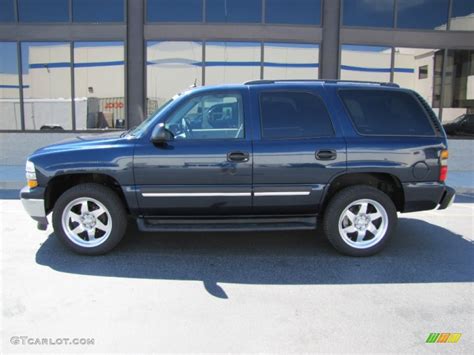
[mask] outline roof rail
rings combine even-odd
[[[329,84],[346,83],[351,84],[349,83],[360,84],[367,84],[384,86],[391,87],[399,87],[399,85],[395,83],[384,82],[364,81],[351,80],[321,79],[285,79],[281,80],[256,80],[245,82],[244,85],[251,85],[272,84],[282,82],[307,82],[324,83]]]

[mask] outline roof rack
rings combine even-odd
[[[384,82],[364,81],[349,80],[321,79],[320,80],[314,79],[286,79],[282,80],[256,80],[245,82],[244,85],[252,85],[273,84],[283,82],[309,82],[320,83],[331,84],[346,83],[351,84],[349,83],[360,84],[367,84],[384,86],[391,87],[399,87],[399,85],[395,83]]]

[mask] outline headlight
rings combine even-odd
[[[26,175],[27,183],[28,187],[33,188],[38,186],[38,181],[37,183],[35,167],[34,162],[28,161],[26,163]]]

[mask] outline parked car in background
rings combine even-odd
[[[448,136],[474,136],[474,114],[463,114],[451,122],[447,123],[443,125],[445,131]]]
[[[427,103],[416,93],[393,84],[317,81],[252,81],[244,84],[196,88],[176,96],[138,127],[127,132],[81,137],[40,149],[30,156],[26,165],[27,186],[21,191],[21,199],[28,213],[45,229],[48,213],[53,212],[52,221],[56,236],[74,251],[85,254],[103,254],[117,245],[125,233],[128,215],[135,219],[140,230],[154,232],[184,231],[315,230],[318,222],[334,247],[342,253],[355,256],[366,256],[379,252],[387,244],[396,227],[397,213],[446,208],[454,201],[455,190],[445,185],[447,170],[447,140],[441,124]]]

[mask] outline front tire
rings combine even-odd
[[[395,228],[397,221],[397,214],[395,206],[391,198],[381,191],[371,186],[359,185],[345,188],[336,194],[329,203],[324,214],[323,226],[325,234],[332,245],[341,253],[352,256],[368,256],[376,254],[383,249],[391,237]]]
[[[113,190],[105,186],[93,183],[86,183],[71,188],[62,194],[57,201],[54,208],[52,221],[56,236],[68,247],[79,254],[94,255],[105,254],[114,248],[120,241],[125,233],[127,222],[127,215],[121,200]]]

